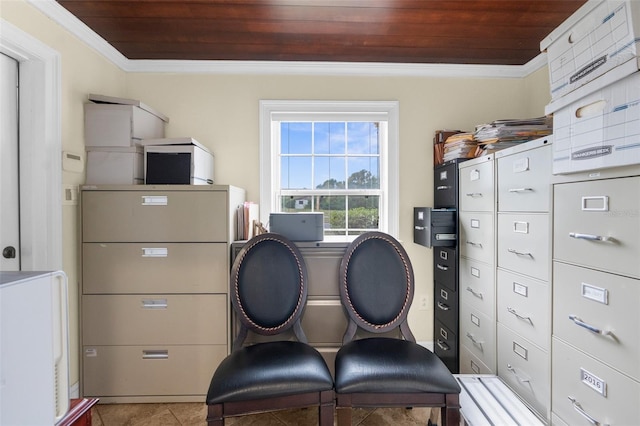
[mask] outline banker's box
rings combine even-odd
[[[324,214],[321,212],[315,212],[313,213],[271,213],[269,219],[269,228],[270,232],[281,234],[293,241],[322,241],[324,236]]]
[[[133,147],[112,148],[92,147],[87,151],[86,184],[144,184],[143,153],[143,147],[139,146]]]
[[[180,145],[144,145],[145,184],[189,184],[194,185],[214,183],[214,158],[212,153],[199,146],[187,144]]]
[[[640,164],[640,82],[640,71],[632,75],[588,95],[554,113],[553,174],[559,174],[636,164]]]
[[[592,89],[597,89],[637,71],[640,67],[638,52],[640,46],[640,2],[612,0],[598,1],[590,0],[541,42],[541,50],[547,50],[552,105],[568,94],[590,82]],[[564,106],[560,103],[556,108]],[[615,69],[615,74],[609,74]]]

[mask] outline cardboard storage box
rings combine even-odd
[[[140,184],[144,183],[143,153],[143,147],[137,147],[115,148],[95,148],[87,151],[87,163],[86,184]]]
[[[163,138],[146,140],[142,142],[144,149],[144,175],[146,184],[214,184],[214,156],[208,149],[192,138]]]
[[[85,147],[130,147],[140,144],[141,139],[158,138],[163,138],[165,134],[164,124],[169,121],[167,117],[139,101],[127,99],[110,97],[99,95],[89,95],[89,99],[94,103],[84,104],[85,120]]]
[[[540,46],[542,51],[547,51],[548,56],[551,97],[554,101],[589,82],[594,81],[610,70],[631,61],[627,66],[623,77],[637,71],[640,67],[638,55],[640,27],[640,1],[590,0],[541,42]],[[610,82],[604,82],[590,86],[593,90],[597,90]]]
[[[588,95],[554,113],[553,173],[558,174],[635,164],[640,164],[640,71],[632,75]]]

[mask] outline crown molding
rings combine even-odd
[[[145,73],[217,74],[248,75],[287,75],[411,77],[485,78],[522,78],[547,65],[546,53],[542,53],[524,65],[500,65],[376,63],[326,62],[300,61],[235,61],[213,60],[130,60],[123,55],[96,33],[54,0],[26,0],[32,5],[124,71],[128,72]]]

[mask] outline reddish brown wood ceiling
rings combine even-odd
[[[586,0],[483,0],[239,0],[180,1],[158,0],[105,0],[101,1],[59,0],[60,4],[82,21],[129,59],[314,61],[522,65],[539,55],[539,42],[582,5]]]

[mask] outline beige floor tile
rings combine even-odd
[[[174,404],[168,404],[167,407],[179,421],[181,425],[188,426],[206,426],[207,405],[203,403],[176,403]]]
[[[166,404],[99,404],[96,407],[100,417],[104,426],[134,426],[143,421],[157,414],[167,411]]]
[[[137,426],[183,426],[168,408],[166,409],[144,420],[138,421],[133,425]]]

